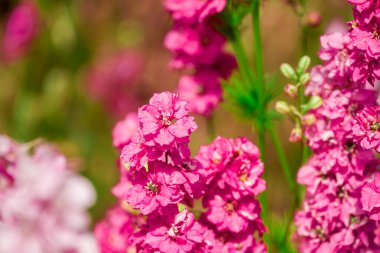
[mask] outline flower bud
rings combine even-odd
[[[317,120],[316,116],[314,114],[310,113],[311,114],[304,115],[302,118],[302,124],[306,126],[310,126],[314,124]]]
[[[311,28],[315,28],[319,26],[321,23],[322,18],[321,17],[320,13],[316,11],[311,11],[313,12],[309,12],[306,16],[306,25]]]
[[[289,84],[285,85],[284,90],[284,91],[288,96],[293,98],[297,97],[298,89],[296,85]]]
[[[283,115],[288,114],[290,111],[290,109],[288,105],[285,101],[277,101],[275,105],[275,107],[276,111]]]
[[[323,104],[323,101],[321,97],[317,96],[312,96],[308,102],[308,103],[301,106],[302,110],[303,114],[304,113],[312,109],[315,109],[319,107]]]
[[[294,69],[293,68],[290,64],[284,63],[282,65],[281,63],[280,69],[282,73],[285,77],[290,79],[297,80],[297,76]]]
[[[298,142],[302,140],[303,133],[301,128],[297,127],[295,128],[293,128],[290,135],[289,140],[291,142]]]
[[[304,73],[300,78],[300,82],[302,85],[306,85],[310,80],[311,77],[309,73]]]
[[[301,57],[301,58],[298,63],[297,70],[297,71],[299,74],[303,74],[308,68],[310,64],[311,60],[309,56],[305,56]]]

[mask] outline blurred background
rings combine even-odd
[[[172,23],[159,0],[34,0],[24,1],[0,0],[0,133],[24,142],[39,138],[52,142],[69,158],[71,166],[79,171],[94,183],[98,196],[97,204],[92,208],[93,222],[102,217],[106,209],[117,201],[109,191],[119,178],[116,163],[118,152],[112,146],[111,132],[115,123],[147,101],[153,93],[166,90],[175,91],[179,74],[168,67],[171,55],[163,46],[163,40]],[[263,4],[261,21],[266,73],[277,74],[281,63],[288,62],[294,65],[302,54],[300,43],[301,32],[299,19],[290,6],[291,0],[265,0]],[[345,22],[351,19],[351,10],[345,0],[308,0],[306,18],[312,21],[321,18],[321,22],[308,30],[308,53],[313,59],[313,65],[318,63],[316,55],[319,45],[319,37],[322,33],[345,29]],[[275,215],[281,216],[291,205],[292,198],[269,139],[266,152],[268,157],[266,166],[269,207]],[[215,115],[217,134],[226,137],[246,136],[251,140],[256,140],[251,125],[233,115],[223,103]],[[300,166],[299,145],[289,143],[288,138],[293,124],[285,119],[276,124],[293,170]],[[200,146],[208,143],[206,120],[201,117],[196,117],[199,128],[192,137],[191,146],[194,155]],[[242,27],[247,53],[252,56],[250,20],[246,20]],[[278,75],[278,85],[282,87],[287,82]]]

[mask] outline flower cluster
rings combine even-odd
[[[345,34],[335,33],[322,36],[321,41],[322,48],[320,52],[321,59],[325,61],[326,68],[324,74],[329,78],[338,79],[336,84],[343,86],[348,83],[353,82],[360,86],[364,86],[368,82],[373,85],[375,80],[380,79],[380,65],[379,61],[380,53],[379,33],[380,8],[377,1],[348,0],[354,7],[354,14],[355,20],[350,23],[350,28],[349,32]]]
[[[266,229],[260,217],[261,209],[259,203],[256,198],[266,187],[265,182],[261,177],[264,171],[263,165],[259,158],[259,152],[256,146],[254,145],[245,138],[229,139],[218,137],[212,144],[201,147],[199,152],[195,157],[202,165],[200,171],[204,181],[202,191],[204,192],[203,205],[208,210],[200,216],[203,224],[212,229],[217,242],[214,247],[214,252],[266,252],[265,245],[260,241],[256,241],[252,238],[252,234],[257,234],[260,239]],[[217,243],[222,241],[222,245]]]
[[[298,182],[306,186],[306,193],[302,210],[296,213],[295,220],[297,228],[296,238],[299,242],[299,248],[301,252],[376,252],[380,250],[377,209],[379,202],[378,174],[376,170],[379,162],[373,151],[378,150],[379,142],[379,111],[377,103],[377,91],[371,86],[378,77],[378,48],[380,44],[375,35],[376,21],[379,4],[372,6],[376,1],[349,1],[355,5],[354,13],[356,21],[352,23],[351,29],[347,34],[335,33],[322,36],[319,56],[324,61],[323,65],[317,66],[312,70],[310,83],[306,89],[307,94],[317,95],[323,98],[323,105],[304,116],[303,123],[306,141],[314,153],[307,163],[299,170],[297,178]]]
[[[89,94],[93,99],[101,103],[109,114],[118,119],[122,117],[127,112],[136,110],[140,105],[140,101],[138,98],[138,86],[138,77],[141,72],[142,64],[141,56],[128,50],[125,50],[109,57],[101,59],[88,70],[87,77],[87,85],[86,87]]]
[[[212,253],[223,252],[266,252],[265,246],[259,239],[266,230],[260,218],[261,209],[256,196],[265,189],[265,181],[261,178],[264,168],[260,160],[257,147],[244,138],[234,139],[217,138],[213,144],[201,148],[199,154],[191,158],[189,148],[189,137],[197,128],[193,118],[188,115],[187,103],[179,99],[177,94],[163,92],[152,97],[148,104],[139,108],[137,119],[138,123],[137,128],[123,127],[129,124],[118,123],[116,137],[123,136],[116,146],[122,149],[120,160],[121,179],[112,191],[119,200],[119,205],[108,212],[106,218],[96,226],[95,233],[103,253],[120,253],[132,250],[139,252],[208,252]],[[132,139],[121,130],[134,132]]]
[[[4,33],[2,37],[1,48],[1,53],[3,57],[6,61],[11,61],[21,57],[29,47],[31,43],[37,34],[38,30],[38,26],[39,18],[37,9],[35,5],[30,2],[24,2],[15,7],[8,18],[4,29]]]
[[[91,252],[98,252],[96,242],[91,234],[87,230],[89,223],[87,209],[95,202],[95,192],[91,184],[84,178],[67,169],[66,159],[48,145],[17,144],[6,136],[0,136],[0,253],[27,252],[43,253],[48,252],[76,252],[80,253]]]
[[[174,54],[170,66],[176,69],[192,69],[194,74],[182,76],[179,81],[178,92],[181,98],[189,102],[188,106],[190,111],[202,115],[209,116],[222,99],[222,91],[220,78],[228,78],[236,64],[234,57],[222,51],[225,44],[225,38],[212,27],[212,19],[225,8],[227,0],[212,0],[208,1],[198,0],[188,0],[184,1],[172,0],[164,0],[164,5],[166,9],[170,14],[174,21],[171,31],[167,35],[165,39],[165,46]]]

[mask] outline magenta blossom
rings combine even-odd
[[[29,2],[25,2],[18,5],[11,13],[7,21],[2,41],[2,52],[6,60],[13,60],[22,56],[28,48],[31,43],[37,34],[38,30],[38,12],[36,6]]]
[[[152,213],[160,207],[164,207],[170,204],[175,204],[182,200],[184,194],[181,190],[180,186],[186,182],[186,178],[175,168],[162,162],[151,162],[147,164],[147,171],[141,170],[134,173],[131,180],[131,185],[126,193],[125,198],[126,200],[132,207],[140,210],[142,214],[146,215]]]
[[[205,215],[208,221],[214,224],[219,231],[223,231],[228,230],[235,233],[239,233],[246,230],[249,225],[251,225],[258,221],[261,225],[260,212],[260,207],[258,201],[253,198],[249,197],[245,197],[237,200],[229,193],[224,193],[223,191],[219,191],[206,202],[206,207],[208,207],[208,211]]]
[[[113,129],[112,133],[113,141],[113,146],[119,149],[121,149],[126,145],[131,142],[133,136],[137,133],[139,124],[137,114],[135,113],[130,113],[128,114],[127,114],[124,120],[118,122]]]
[[[365,107],[363,110],[356,114],[356,120],[352,130],[354,135],[354,140],[359,143],[362,148],[367,149],[373,149],[380,153],[380,106],[374,106],[372,107]]]
[[[199,65],[212,65],[220,55],[225,42],[225,39],[220,34],[207,24],[203,24],[193,27],[185,26],[181,24],[176,24],[173,28],[167,35],[165,39],[165,46],[174,53],[174,58],[171,63],[172,67],[180,69],[186,67],[195,67]]]
[[[138,95],[139,91],[138,83],[143,63],[140,55],[129,50],[126,50],[97,60],[97,62],[88,70],[86,87],[89,95],[95,100],[101,103],[107,112],[111,114],[114,118],[119,119],[123,117],[128,112],[136,110],[141,103],[140,99]]]
[[[207,17],[221,12],[224,8],[226,4],[227,0],[211,0],[207,1],[199,0],[163,0],[165,7],[172,16],[173,20],[189,23],[203,22]]]
[[[201,115],[208,116],[213,112],[214,108],[218,106],[222,98],[222,88],[220,83],[218,74],[210,70],[205,69],[196,73],[194,76],[182,76],[179,82],[178,93],[181,99],[188,101],[188,108],[190,112],[196,113]]]
[[[140,229],[141,225],[144,221],[142,217],[132,214],[125,210],[120,206],[116,206],[111,209],[107,211],[107,214],[104,220],[96,224],[95,229],[95,235],[102,253],[124,253],[127,251],[134,250],[135,246],[131,244],[130,239],[131,235]]]
[[[363,206],[363,210],[369,212],[370,218],[379,221],[380,219],[380,173],[377,172],[372,180],[365,185],[362,189],[361,195],[361,201]]]
[[[179,100],[178,95],[167,92],[162,92],[164,93],[155,94],[150,100],[148,105],[144,105],[139,109],[138,116],[140,121],[142,133],[148,145],[171,146],[176,142],[187,142],[190,134],[194,132],[197,127],[192,117],[188,117],[188,111],[186,108],[186,102]]]
[[[148,220],[149,229],[145,239],[145,243],[160,252],[177,253],[194,252],[193,250],[197,245],[203,243],[203,237],[202,235],[205,229],[194,219],[194,215],[186,210],[179,213],[175,209],[177,208],[171,208],[165,209],[165,215],[161,217],[155,217],[154,219]]]

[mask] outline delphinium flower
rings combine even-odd
[[[124,119],[118,122],[117,123],[114,127],[112,132],[113,146],[116,148],[121,149],[126,145],[130,143],[134,134],[137,132],[139,125],[137,114],[133,112],[131,112],[126,115]]]
[[[0,175],[2,186],[0,190],[0,252],[6,253],[23,252],[43,253],[48,252],[97,252],[97,246],[92,234],[88,232],[89,218],[86,210],[95,202],[95,192],[90,182],[81,176],[68,169],[66,159],[51,147],[43,144],[32,146],[34,144],[18,144],[4,136],[0,136],[0,165],[2,173]],[[9,182],[5,188],[3,181]]]
[[[140,104],[138,93],[138,78],[141,72],[142,64],[141,56],[136,53],[129,50],[126,50],[99,60],[88,70],[86,88],[91,97],[102,104],[107,112],[115,118],[120,119],[124,116],[126,112],[135,111]]]
[[[163,2],[166,9],[170,14],[174,21],[171,31],[169,31],[165,39],[165,46],[174,54],[170,66],[175,69],[188,69],[192,70],[192,74],[183,76],[179,82],[178,92],[181,98],[189,102],[189,111],[195,113],[206,116],[210,116],[222,99],[221,78],[227,79],[236,65],[235,58],[231,55],[222,51],[226,40],[213,26],[210,18],[223,11],[227,2],[226,0],[213,0],[209,1],[195,0],[177,1],[179,0],[164,0]]]
[[[201,147],[200,151],[195,158],[202,164],[202,168],[200,172],[204,181],[203,188],[204,193],[203,204],[209,210],[201,215],[201,220],[204,225],[212,229],[216,240],[223,242],[215,252],[262,252],[266,251],[262,242],[251,235],[256,234],[259,238],[265,231],[265,227],[260,217],[261,208],[256,198],[258,194],[265,190],[265,182],[261,177],[263,173],[263,165],[259,158],[259,153],[257,147],[244,138],[232,139],[227,139],[218,137],[211,145]],[[241,243],[235,243],[241,240]]]
[[[295,216],[295,221],[297,228],[295,239],[299,242],[299,252],[380,252],[380,242],[378,238],[378,224],[375,220],[377,214],[376,207],[377,202],[376,172],[379,162],[373,151],[377,146],[377,91],[365,82],[373,83],[373,79],[376,73],[368,64],[368,59],[372,60],[377,57],[360,44],[365,38],[356,36],[356,24],[348,34],[332,34],[322,37],[321,41],[322,45],[319,55],[324,63],[314,68],[311,74],[311,81],[306,90],[309,94],[321,96],[324,103],[318,108],[310,111],[304,116],[303,124],[306,141],[314,153],[307,163],[299,170],[297,178],[298,182],[306,186],[306,193],[302,208]],[[357,53],[361,55],[362,59],[356,58]],[[367,65],[359,70],[358,65]],[[359,1],[363,3],[372,1]]]
[[[11,61],[21,57],[26,51],[36,36],[38,31],[38,27],[39,19],[38,12],[36,6],[32,2],[26,1],[22,2],[13,9],[9,16],[4,29],[4,33],[2,37],[1,53],[3,57],[6,61]]]
[[[265,189],[265,181],[261,178],[263,171],[263,165],[260,160],[257,147],[244,138],[234,139],[217,138],[213,144],[201,147],[199,154],[191,158],[189,148],[189,137],[196,130],[196,125],[186,106],[186,102],[179,100],[178,95],[168,92],[153,95],[148,104],[139,108],[137,129],[118,123],[118,131],[123,136],[129,136],[128,132],[135,135],[122,149],[119,163],[120,169],[120,181],[113,189],[113,193],[118,199],[118,205],[109,211],[105,219],[98,224],[95,229],[98,242],[104,253],[120,253],[130,250],[138,252],[162,252],[177,253],[194,252],[198,253],[239,252],[266,252],[266,247],[259,238],[266,230],[260,218],[261,208],[256,196]],[[200,198],[207,209],[196,210],[195,201],[201,203]],[[114,135],[114,142],[119,139],[119,135]]]
[[[370,1],[363,1],[349,0],[348,2],[353,5],[354,20],[351,24],[351,28],[349,35],[352,40],[353,49],[350,55],[352,62],[350,66],[352,73],[352,79],[356,82],[364,83],[367,81],[373,84],[376,79],[380,79],[380,65],[379,61],[380,53],[380,49],[379,36],[380,32],[379,28],[380,20],[380,8],[378,0]]]
[[[133,240],[132,235],[138,230],[142,229],[142,225],[145,221],[143,217],[137,214],[133,214],[127,210],[120,204],[119,204],[108,210],[105,218],[101,221],[96,224],[94,232],[99,245],[100,249],[102,253],[118,253],[133,252],[136,248],[132,242]]]
[[[371,107],[366,107],[362,110],[356,114],[356,119],[353,127],[354,141],[359,143],[360,146],[364,149],[373,149],[380,153],[380,106],[373,106]]]

